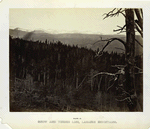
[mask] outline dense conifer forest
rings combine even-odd
[[[19,38],[12,38],[11,35],[9,39],[10,53],[10,59],[9,63],[10,65],[10,111],[129,111],[125,103],[126,102],[117,102],[116,99],[117,92],[116,91],[116,83],[111,87],[113,83],[113,78],[109,75],[105,76],[100,75],[95,77],[93,76],[101,72],[116,73],[118,69],[111,66],[118,65],[125,65],[125,54],[121,53],[113,52],[109,53],[106,51],[98,58],[95,57],[96,52],[99,51],[99,47],[96,51],[84,47],[72,46],[65,44],[60,41],[52,42],[45,40],[45,42],[28,40],[24,40]],[[138,96],[142,95],[142,77],[138,75],[136,77],[137,90]],[[135,58],[136,66],[142,68],[142,56],[138,54]]]

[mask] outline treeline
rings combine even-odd
[[[68,111],[81,111],[82,108],[90,110],[112,111],[121,110],[117,108],[116,103],[114,95],[105,93],[106,88],[109,87],[108,82],[111,77],[103,78],[92,78],[92,76],[102,71],[114,73],[118,70],[111,65],[125,65],[125,54],[118,54],[115,52],[109,53],[104,51],[103,55],[98,58],[95,58],[95,54],[99,49],[95,51],[83,47],[73,46],[68,45],[64,44],[59,41],[55,42],[50,42],[45,39],[45,42],[37,41],[29,41],[18,38],[12,38],[11,35],[9,40],[10,52],[10,103],[10,111],[32,111],[36,110],[41,111],[63,111],[66,106]],[[136,65],[142,69],[142,57],[138,55],[135,59]],[[33,82],[30,84],[26,83],[28,79]],[[141,81],[137,81],[138,86]],[[102,79],[99,85],[100,79]],[[68,105],[70,108],[68,110]]]
[[[98,58],[95,58],[95,51],[83,47],[73,46],[68,45],[64,44],[59,41],[55,42],[50,42],[46,40],[45,42],[37,41],[36,42],[23,40],[18,38],[12,39],[14,38],[10,37],[10,77],[12,80],[15,76],[16,77],[21,79],[26,78],[26,75],[29,74],[33,76],[34,81],[40,81],[46,84],[49,79],[54,80],[54,84],[58,79],[62,79],[64,80],[72,77],[77,76],[80,78],[79,82],[83,79],[85,75],[89,73],[91,69],[99,71],[101,71],[116,72],[112,70],[112,69],[111,65],[124,64],[125,64],[125,55],[123,54],[118,54],[114,52],[113,52],[109,54],[108,52],[104,52],[102,56]],[[136,59],[137,66],[141,65],[141,58],[139,55]]]

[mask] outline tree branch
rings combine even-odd
[[[136,43],[137,43],[142,47],[144,46],[136,39],[135,38]]]
[[[123,99],[118,100],[120,99],[116,99],[116,101],[118,101],[122,102],[126,100],[130,103],[133,104],[133,103],[130,98],[131,97],[127,97]]]
[[[143,31],[143,26],[141,26],[139,21],[137,20],[135,20],[135,23],[139,26],[142,31]]]
[[[111,67],[114,67],[120,70],[121,69],[127,67],[127,63],[126,65],[111,65]]]
[[[140,27],[143,32],[143,18],[141,17],[139,9],[134,9],[136,15],[138,19],[138,24]]]
[[[103,19],[107,18],[108,17],[112,15],[110,14],[114,14],[113,13],[116,9],[115,7],[114,9],[107,13],[102,14],[105,15],[106,15]]]
[[[143,71],[144,70],[136,66],[134,66],[135,68],[139,70],[139,72]]]
[[[143,11],[144,10],[140,9],[142,17],[143,19]]]
[[[106,75],[115,76],[116,74],[105,72],[102,72],[98,73],[91,78],[93,78],[97,76],[98,75]]]
[[[114,86],[115,82],[115,80],[112,85],[108,87],[106,91],[108,92],[108,90],[112,88]],[[112,80],[113,80],[113,79],[112,78]]]
[[[87,74],[79,85],[77,89],[78,90],[82,85],[82,84],[88,75]]]
[[[126,25],[122,26],[124,27],[118,26],[116,26],[120,28],[121,29],[113,30],[114,32],[119,31],[120,31],[121,34],[124,29],[125,29]]]
[[[143,31],[139,29],[139,28],[136,23],[135,26],[136,29],[140,34],[143,39]]]
[[[116,40],[123,44],[126,49],[126,45],[124,41],[118,38],[113,38],[105,40],[102,40],[102,37],[101,40],[98,41],[94,43],[94,44],[98,42],[105,41],[107,41],[106,45],[102,48],[102,50],[98,52],[96,56],[100,56],[103,52],[106,47],[112,42],[115,40]]]
[[[118,14],[122,14],[125,18],[126,17],[124,13],[122,12],[126,11],[121,9],[123,8],[118,9],[114,8],[114,9],[109,12],[110,13],[106,13],[103,15],[107,15],[102,19],[105,19],[109,17],[114,17],[120,15]],[[118,10],[115,12],[113,11]]]

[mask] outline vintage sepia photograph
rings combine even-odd
[[[143,8],[11,8],[9,11],[9,108],[10,112],[143,112]]]

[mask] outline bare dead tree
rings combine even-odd
[[[104,19],[110,17],[120,16],[119,15],[119,14],[123,15],[125,18],[125,24],[123,27],[119,26],[118,25],[119,29],[114,30],[114,32],[120,32],[118,33],[126,32],[126,42],[121,39],[117,38],[112,38],[103,40],[102,38],[98,41],[93,44],[98,43],[104,41],[106,41],[107,42],[105,46],[103,47],[101,51],[99,51],[96,55],[96,57],[98,57],[102,55],[105,48],[111,43],[116,40],[123,44],[125,49],[125,62],[126,60],[125,68],[126,84],[124,92],[124,94],[129,95],[130,93],[130,96],[126,96],[125,98],[119,100],[117,99],[118,101],[122,101],[126,100],[130,103],[129,108],[131,110],[135,110],[137,101],[136,87],[135,84],[135,68],[139,69],[139,73],[143,73],[141,72],[141,68],[137,68],[137,66],[135,66],[135,43],[139,44],[142,48],[144,46],[136,39],[135,38],[135,31],[139,32],[139,33],[143,39],[143,14],[142,9],[121,9],[123,8],[117,9],[116,8],[111,11],[105,14],[103,15],[105,15]],[[135,19],[135,15],[136,17],[138,19]],[[103,73],[98,73],[101,74],[105,74]],[[134,92],[131,92],[132,91]]]

